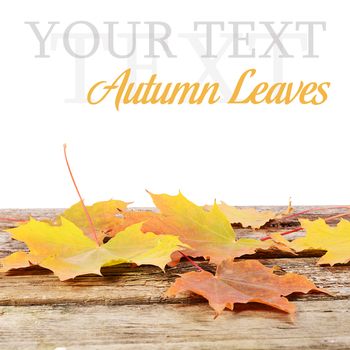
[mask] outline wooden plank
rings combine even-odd
[[[236,312],[225,311],[222,316],[213,321],[213,312],[202,297],[186,294],[178,298],[165,298],[164,292],[179,273],[194,270],[188,262],[181,262],[177,267],[167,269],[165,273],[152,266],[133,267],[122,265],[102,269],[104,276],[81,276],[71,281],[61,282],[46,269],[32,268],[0,275],[0,349],[53,349],[57,347],[69,349],[240,349],[350,349],[350,343],[350,266],[321,267],[316,265],[317,258],[322,252],[312,251],[302,257],[284,258],[284,254],[268,253],[254,255],[268,266],[280,265],[283,271],[300,273],[310,278],[320,287],[333,292],[334,296],[314,294],[303,296],[294,295],[288,298],[296,303],[298,312],[294,323],[284,314],[260,305],[236,305]],[[238,236],[259,238],[273,232],[295,227],[299,224],[294,217],[289,220],[269,223],[263,230],[256,231],[234,228]],[[0,210],[0,217],[27,218],[30,213],[40,219],[55,217],[62,209],[39,210]],[[0,232],[0,258],[26,246],[11,239],[7,233]],[[338,209],[319,212],[325,217],[339,213]],[[198,263],[205,269],[213,271],[215,267],[204,261]],[[12,227],[14,223],[0,224],[0,228]],[[315,219],[315,214],[305,214],[308,219]],[[293,237],[304,234],[300,232]],[[303,207],[295,211],[307,209]]]
[[[244,229],[234,226],[237,238],[246,237],[259,239],[268,235],[274,232],[279,232],[289,230],[299,226],[298,218],[294,217],[292,218],[269,222],[264,228],[259,230]],[[26,220],[30,215],[37,219],[53,219],[58,215],[63,212],[64,209],[0,209],[0,218],[13,218],[21,220]],[[6,222],[0,220],[0,258],[10,254],[12,252],[25,249],[25,245],[22,243],[11,239],[9,234],[1,231],[15,226],[15,222]],[[326,210],[321,210],[301,215],[300,218],[305,218],[313,220],[319,217],[328,217],[347,211],[344,209],[331,209],[325,206]],[[267,254],[259,254],[254,257],[293,257],[289,254],[283,253],[268,252]],[[254,207],[258,210],[266,210],[281,211],[285,209],[285,207],[277,207],[262,206],[258,207]],[[323,254],[319,251],[312,251],[298,255],[302,257],[307,256],[319,256]],[[305,231],[301,231],[288,235],[288,239],[294,239],[304,235]],[[300,206],[295,208],[294,212],[301,212],[311,208],[311,207]],[[139,210],[154,211],[154,208],[133,208],[132,210]],[[331,221],[333,225],[336,221]]]
[[[81,307],[74,305],[15,307],[0,307],[0,347],[4,349],[53,349],[59,346],[70,350],[77,349],[182,349],[241,349],[271,350],[290,349],[349,349],[350,339],[349,327],[350,307],[350,300],[296,302],[298,311],[295,323],[291,322],[288,316],[279,312],[273,312],[267,308],[259,307],[253,310],[240,307],[237,312],[226,311],[213,321],[213,313],[208,310],[208,306],[203,304],[193,305],[149,305],[91,306]]]
[[[103,269],[104,277],[94,276],[80,276],[71,281],[61,282],[47,270],[35,268],[29,270],[15,271],[11,275],[0,274],[0,305],[22,305],[61,304],[117,304],[122,305],[131,304],[168,303],[195,303],[203,301],[200,297],[190,297],[184,296],[178,299],[164,297],[164,293],[177,275],[194,269],[189,263],[182,262],[178,267],[167,269],[164,274],[160,269],[150,266],[144,266],[137,268],[133,268],[127,265],[116,266]],[[270,267],[277,265],[287,272],[293,272],[305,275],[316,283],[318,287],[324,288],[333,293],[335,297],[329,297],[319,294],[314,294],[306,297],[302,296],[294,297],[295,300],[305,300],[316,299],[323,300],[336,298],[343,299],[350,296],[350,266],[322,267],[316,265],[316,258],[301,258],[297,259],[265,259],[260,262]],[[214,270],[214,266],[203,262],[199,264],[206,270]],[[21,293],[13,293],[18,289]]]
[[[89,276],[78,277],[73,281],[59,282],[57,278],[48,274],[47,270],[36,268],[26,270],[11,272],[11,276],[0,274],[0,305],[22,305],[66,303],[95,304],[108,304],[147,303],[168,302],[163,296],[164,292],[175,278],[177,274],[193,269],[189,264],[183,263],[177,267],[169,270],[164,274],[157,268],[148,266],[135,269],[125,266],[118,266],[102,270],[105,277]],[[303,274],[315,281],[319,287],[328,288],[339,297],[349,297],[349,283],[348,278],[349,266],[341,266],[332,268],[315,266],[316,258],[281,259],[285,254],[273,254],[269,252],[265,256],[272,258],[281,257],[277,260],[262,260],[267,266],[280,265],[285,271]],[[29,212],[40,219],[47,218],[52,218],[63,209],[43,210],[0,210],[0,216],[7,217],[24,218],[28,216]],[[7,255],[19,249],[24,249],[25,245],[10,238],[9,234],[0,231],[0,257]],[[264,230],[255,231],[243,229],[236,229],[237,235],[244,237],[261,237],[276,229],[274,226]],[[20,288],[23,293],[14,296],[12,291],[16,288]],[[202,266],[207,269],[215,269],[203,261]],[[320,252],[311,251],[311,256],[320,255]],[[324,215],[334,214],[334,210],[328,211]],[[261,253],[252,257],[265,257]],[[295,210],[299,211],[305,210],[304,206]]]

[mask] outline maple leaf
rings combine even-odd
[[[123,230],[129,226],[138,223],[143,223],[142,228],[142,232],[152,232],[152,228],[154,227],[156,222],[157,222],[160,214],[152,211],[138,210],[129,210],[124,212],[120,214],[121,219],[119,223],[115,226],[113,231],[108,233],[108,236],[112,237],[117,233]]]
[[[265,304],[285,312],[293,314],[295,311],[295,306],[284,297],[296,292],[305,293],[312,291],[327,292],[317,288],[313,283],[304,276],[291,273],[280,276],[273,273],[274,269],[267,268],[258,261],[254,260],[249,260],[237,262],[230,260],[224,260],[218,267],[215,276],[209,272],[205,271],[185,273],[173,283],[166,293],[167,296],[175,296],[182,292],[189,291],[200,295],[207,299],[210,305],[215,311],[217,316],[226,308],[233,310],[235,303],[247,303],[252,302]]]
[[[104,237],[108,234],[112,235],[122,230],[117,228],[120,226],[123,220],[123,216],[116,216],[126,210],[129,203],[118,200],[111,200],[107,201],[95,202],[92,206],[86,206],[87,211],[92,219],[93,225],[96,229],[99,242],[102,243]],[[67,219],[83,230],[84,233],[92,238],[91,235],[90,224],[81,202],[78,202],[63,212],[61,216],[65,217]]]
[[[290,242],[289,246],[293,249],[298,252],[309,249],[318,249],[328,251],[316,262],[320,265],[325,264],[333,265],[338,263],[343,264],[350,262],[350,221],[341,219],[337,226],[333,227],[329,226],[323,219],[318,219],[314,221],[310,221],[305,219],[299,219],[301,226],[305,229],[306,233],[305,237],[295,239],[294,241]]]
[[[230,223],[235,224],[240,224],[244,227],[250,227],[254,229],[259,229],[268,222],[274,219],[278,219],[282,217],[291,213],[293,209],[292,209],[290,201],[286,211],[281,211],[277,212],[268,210],[259,211],[254,208],[238,208],[234,206],[231,206],[222,201],[218,205],[219,209],[225,214]],[[209,210],[213,207],[208,205],[204,206],[204,210]]]
[[[151,232],[150,225],[147,224],[148,220],[152,219],[156,220],[159,214],[155,212],[142,210],[135,210],[127,208],[130,203],[118,200],[110,200],[95,203],[91,206],[86,206],[88,213],[97,232],[98,243],[103,243],[104,237],[114,237],[119,232],[124,230],[129,226],[139,223],[143,223],[142,228],[142,232]],[[62,216],[75,224],[84,231],[85,234],[92,238],[90,223],[82,205],[78,202],[63,212]]]
[[[124,263],[149,264],[158,266],[163,269],[166,264],[171,260],[170,256],[172,252],[186,246],[174,235],[157,235],[153,233],[143,233],[141,229],[142,223],[133,225],[120,232],[106,243],[99,246],[95,241],[86,236],[80,228],[65,218],[60,217],[61,225],[57,226],[45,222],[41,222],[31,218],[29,222],[8,231],[13,238],[25,242],[30,252],[19,251],[1,259],[2,272],[15,268],[37,265],[50,269],[62,280],[73,278],[79,275],[91,273],[101,275],[100,270],[102,266]]]
[[[237,240],[233,229],[225,214],[221,211],[216,203],[207,211],[191,202],[180,193],[175,196],[164,194],[153,194],[149,192],[155,205],[160,211],[162,215],[150,219],[147,223],[152,232],[159,234],[173,234],[180,237],[181,241],[192,247],[183,252],[189,256],[196,257],[203,256],[210,259],[211,262],[218,264],[222,261],[228,258],[232,259],[247,254],[254,254],[257,249],[269,249],[273,246],[276,246],[274,242],[263,242],[259,240],[244,238]],[[176,264],[181,258],[181,254],[173,253],[172,258],[174,263],[172,265]]]

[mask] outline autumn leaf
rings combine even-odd
[[[286,251],[296,255],[296,250],[292,248],[291,243],[292,242],[288,241],[284,236],[283,237],[280,233],[276,232],[277,233],[273,233],[268,236],[270,241],[274,242],[275,246],[279,248],[279,250],[284,251]]]
[[[222,261],[228,258],[232,259],[247,254],[254,254],[257,249],[269,249],[275,244],[272,242],[263,242],[259,240],[244,238],[237,240],[235,233],[230,223],[225,215],[215,203],[208,212],[201,207],[196,205],[187,199],[180,193],[175,196],[164,194],[150,194],[154,203],[160,211],[162,215],[148,221],[147,226],[153,232],[159,234],[173,234],[180,237],[181,241],[191,246],[191,248],[184,251],[187,255],[194,257],[204,256],[206,258],[210,258],[211,262],[218,264]],[[172,256],[174,263],[180,261],[181,255],[174,253]]]
[[[142,232],[151,232],[150,227],[147,223],[150,219],[156,220],[159,214],[152,211],[129,209],[127,205],[131,204],[118,200],[111,200],[107,201],[102,201],[86,207],[95,228],[97,232],[97,236],[99,243],[103,243],[104,238],[108,237],[109,238],[113,237],[119,232],[134,224],[143,223],[142,228]],[[85,234],[92,238],[89,221],[80,201],[63,212],[62,216],[71,221],[84,231]]]
[[[306,232],[306,237],[298,238],[291,242],[289,246],[293,249],[298,252],[309,249],[315,249],[328,251],[316,262],[320,265],[325,264],[333,265],[338,263],[343,264],[350,262],[350,221],[341,219],[337,226],[333,227],[329,226],[322,218],[314,221],[310,221],[305,219],[300,219],[300,223]]]
[[[101,275],[100,270],[102,266],[124,263],[149,264],[163,268],[170,260],[171,252],[184,248],[184,244],[176,236],[168,235],[157,235],[153,233],[143,233],[141,229],[142,223],[130,226],[104,244],[100,245],[85,235],[81,229],[65,218],[60,217],[61,225],[51,225],[45,222],[41,222],[31,218],[29,222],[9,231],[13,238],[26,243],[29,252],[17,252],[0,260],[2,272],[15,268],[37,265],[50,269],[62,280],[73,278],[77,276],[91,273]]]
[[[152,232],[152,228],[154,227],[156,222],[157,222],[160,214],[153,211],[137,210],[131,210],[124,211],[124,212],[120,214],[120,219],[119,223],[115,225],[113,231],[109,232],[107,236],[112,237],[117,233],[123,230],[129,226],[138,223],[143,223],[142,228],[142,232]]]
[[[291,203],[290,202],[286,211],[278,211],[278,212],[267,210],[259,211],[254,208],[238,208],[234,206],[231,206],[221,201],[218,205],[219,209],[225,214],[230,223],[235,224],[240,224],[244,227],[250,227],[254,229],[258,229],[264,225],[268,222],[274,219],[278,219],[286,215],[290,214],[292,211]],[[213,207],[207,205],[203,207],[205,210],[209,210]]]
[[[246,303],[253,302],[267,305],[285,312],[293,314],[295,311],[295,306],[284,297],[296,292],[305,293],[312,291],[326,292],[318,288],[310,281],[306,277],[292,273],[288,273],[282,276],[279,276],[273,273],[274,269],[267,268],[259,262],[255,260],[249,260],[237,262],[230,260],[225,260],[218,267],[215,276],[209,272],[205,271],[185,273],[173,283],[166,293],[167,296],[175,296],[183,292],[190,291],[202,296],[208,300],[210,306],[214,309],[217,317],[226,308],[233,310],[235,303]]]
[[[120,214],[127,209],[128,203],[118,200],[110,200],[108,201],[103,201],[95,203],[91,206],[85,206],[92,220],[100,243],[102,243],[103,239],[107,234],[114,235],[118,229],[118,228],[121,223],[123,218]],[[78,202],[63,212],[62,216],[72,222],[82,230],[85,234],[89,236],[91,235],[90,224],[81,202]]]

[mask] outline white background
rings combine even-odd
[[[66,207],[78,201],[63,159],[63,143],[67,143],[71,164],[81,191],[88,203],[111,198],[133,201],[137,206],[152,205],[144,189],[175,194],[179,189],[196,203],[208,203],[216,199],[239,205],[286,204],[290,195],[294,204],[341,204],[350,202],[349,131],[349,31],[347,2],[311,1],[127,1],[43,1],[13,0],[1,3],[0,20],[1,36],[0,77],[1,125],[0,148],[1,156],[0,207]],[[187,105],[121,106],[121,112],[115,112],[112,98],[97,106],[79,103],[66,103],[66,99],[74,96],[75,82],[75,60],[68,55],[59,40],[55,50],[48,49],[49,58],[36,58],[39,48],[37,39],[24,21],[40,21],[45,32],[49,21],[60,21],[52,33],[62,34],[67,25],[78,20],[91,21],[101,33],[106,31],[105,21],[163,21],[171,24],[173,32],[168,45],[179,57],[173,60],[162,56],[157,63],[157,72],[161,81],[197,81],[204,69],[201,61],[186,40],[179,38],[179,34],[193,32],[193,22],[197,20],[225,21],[225,33],[231,33],[227,21],[327,21],[327,32],[316,31],[315,50],[320,59],[302,59],[300,45],[290,43],[288,47],[296,58],[284,60],[283,80],[288,81],[331,81],[328,101],[320,106],[294,104],[288,105]],[[113,81],[128,65],[126,61],[111,57],[102,47],[94,56],[86,60],[85,89],[100,80]],[[220,63],[220,71],[231,88],[245,69],[257,68],[256,83],[265,80],[273,82],[271,59],[228,59],[229,50]],[[145,44],[139,44],[139,63],[150,63],[141,56],[147,53]],[[221,40],[217,32],[214,49],[220,48]],[[138,77],[148,77],[152,72],[143,71]],[[270,42],[261,42],[262,51]]]

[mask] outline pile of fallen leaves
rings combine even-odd
[[[300,220],[301,227],[306,231],[306,235],[291,242],[279,234],[274,234],[268,239],[237,238],[232,224],[236,223],[253,230],[259,228],[271,220],[290,216],[291,206],[284,212],[260,211],[250,208],[235,208],[224,203],[201,207],[191,202],[180,193],[176,196],[149,193],[157,210],[153,211],[141,211],[129,209],[129,203],[117,200],[99,202],[87,207],[82,200],[51,221],[39,221],[33,218],[8,231],[14,239],[25,243],[28,249],[16,252],[0,260],[1,272],[37,265],[51,270],[61,281],[87,274],[101,275],[101,267],[126,263],[155,265],[164,270],[166,265],[175,266],[184,256],[192,263],[195,270],[181,275],[167,291],[167,296],[174,296],[181,292],[190,291],[200,295],[207,299],[217,315],[226,308],[233,309],[234,303],[246,303],[253,302],[265,304],[288,313],[294,313],[294,305],[285,297],[295,292],[306,293],[312,291],[323,292],[304,276],[288,273],[281,276],[274,273],[274,269],[267,268],[256,260],[234,260],[240,257],[254,254],[258,251],[271,250],[278,250],[294,254],[309,249],[318,249],[326,252],[317,263],[329,265],[350,262],[350,222],[342,219],[336,227],[329,226],[325,220],[319,219],[314,221]],[[202,269],[191,258],[204,258],[217,265],[215,275]],[[75,186],[75,182],[67,160],[67,164]]]

